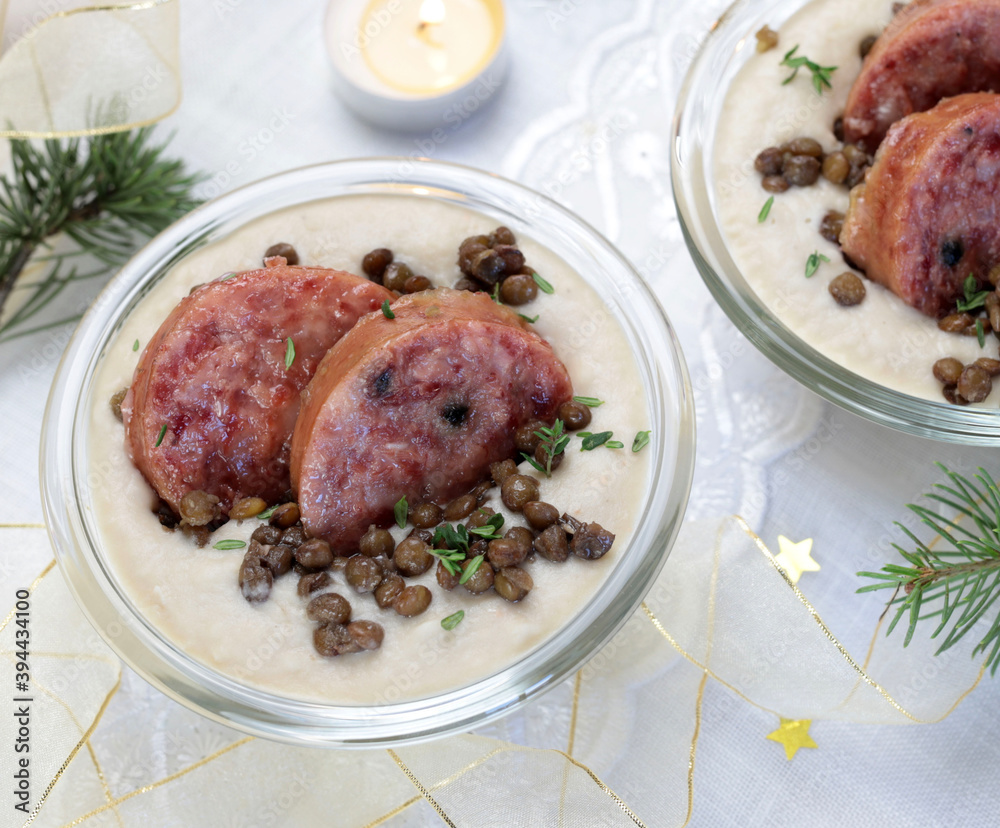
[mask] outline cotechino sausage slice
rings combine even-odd
[[[1000,262],[1000,94],[976,93],[949,98],[927,112],[911,115],[893,126],[878,152],[864,184],[854,188],[840,239],[843,251],[873,279],[925,314],[938,317],[952,310],[970,273],[985,283],[989,270]]]
[[[514,429],[533,419],[553,421],[558,406],[572,397],[571,378],[546,341],[528,329],[515,313],[491,301],[487,295],[442,288],[403,297],[392,304],[393,320],[380,313],[367,316],[328,353],[303,395],[303,407],[292,438],[291,478],[307,533],[327,540],[341,554],[355,551],[358,540],[372,523],[386,525],[391,521],[394,505],[404,494],[411,504],[427,500],[446,501],[466,491],[484,475],[491,463],[514,455]]]
[[[847,142],[858,144],[870,153],[874,152],[893,123],[912,113],[928,110],[944,98],[968,92],[1000,91],[1000,0],[915,0],[900,11],[878,39],[864,61],[861,73],[850,91],[844,115],[844,135]]]
[[[122,408],[127,447],[134,462],[155,490],[176,512],[182,495],[196,489],[218,496],[223,513],[240,497],[259,496],[272,503],[290,487],[288,464],[291,434],[299,408],[299,395],[328,349],[363,316],[394,296],[381,286],[345,272],[322,268],[290,267],[279,257],[262,270],[249,271],[199,286],[172,311],[144,350]]]

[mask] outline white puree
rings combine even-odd
[[[954,356],[966,364],[981,356],[997,356],[996,338],[989,336],[982,351],[975,338],[940,332],[934,320],[918,312],[881,286],[865,279],[867,296],[860,305],[842,309],[826,289],[831,279],[848,269],[837,246],[827,241],[817,232],[821,219],[831,208],[846,213],[849,191],[822,178],[813,187],[793,188],[776,196],[767,220],[761,225],[757,217],[770,194],[763,190],[752,162],[761,150],[799,136],[814,137],[829,151],[839,146],[832,133],[833,120],[843,112],[849,90],[861,68],[858,45],[866,35],[879,33],[890,20],[892,0],[814,0],[780,27],[780,43],[774,50],[750,56],[731,84],[719,122],[715,150],[716,196],[718,215],[733,259],[755,294],[794,334],[841,366],[874,382],[911,395],[944,403],[940,384],[932,377],[931,364],[941,357]],[[779,65],[784,54],[798,43],[800,54],[824,66],[838,66],[832,77],[833,89],[817,95],[804,68],[790,85],[781,85],[791,70]],[[829,258],[811,279],[804,278],[805,261],[815,250]],[[997,391],[982,405],[996,407]],[[756,41],[751,35],[744,48],[752,52]]]
[[[371,595],[357,595],[336,572],[333,588],[351,601],[354,619],[374,619],[386,628],[385,642],[379,651],[327,659],[316,654],[294,572],[276,579],[269,601],[253,606],[242,597],[236,575],[245,550],[199,549],[181,533],[164,531],[150,511],[153,493],[125,455],[122,426],[109,411],[108,398],[129,382],[140,354],[131,350],[135,338],[144,346],[173,306],[195,285],[231,271],[260,267],[262,251],[277,240],[294,244],[302,262],[359,272],[364,253],[385,245],[418,272],[449,286],[460,276],[455,260],[458,243],[468,235],[491,232],[496,222],[469,210],[406,196],[356,196],[333,199],[270,215],[187,257],[147,298],[125,324],[97,374],[91,424],[92,465],[104,484],[94,492],[94,507],[110,567],[133,602],[150,623],[192,657],[244,683],[285,696],[342,704],[367,704],[421,697],[466,685],[510,665],[561,627],[591,598],[629,542],[650,477],[649,449],[634,455],[629,448],[636,431],[649,428],[647,400],[625,336],[598,297],[559,257],[529,239],[517,239],[528,260],[556,289],[519,310],[540,317],[535,330],[549,340],[570,371],[576,393],[606,400],[595,412],[590,431],[613,430],[627,447],[580,452],[576,437],[561,468],[541,485],[542,497],[564,511],[600,523],[618,535],[614,547],[601,561],[588,562],[573,558],[561,565],[538,559],[527,565],[536,588],[521,604],[509,604],[492,592],[476,597],[460,587],[450,594],[436,586],[433,569],[409,583],[427,583],[434,599],[425,614],[408,620],[378,607]],[[237,526],[234,520],[212,535],[212,543],[224,538],[248,539],[257,519]],[[462,608],[466,617],[453,632],[445,632],[440,621]]]

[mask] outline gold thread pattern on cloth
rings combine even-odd
[[[35,588],[41,581],[57,564],[54,558],[42,571],[28,587],[29,593],[34,592]],[[16,604],[0,624],[0,632],[2,632],[14,617],[16,612]]]
[[[825,624],[815,609],[784,570],[776,564],[774,557],[760,539],[750,528],[742,518],[736,517],[737,523],[753,540],[755,544],[779,573],[793,591],[796,597],[808,611],[812,618],[820,628],[824,635],[848,663],[859,675],[863,681],[879,693],[883,699],[901,714],[917,723],[930,723],[921,720],[908,712],[877,682],[870,677],[850,655]]]
[[[398,755],[395,751],[389,748],[388,753],[422,796],[431,806],[449,828],[457,828],[441,807]]]
[[[95,816],[119,805],[133,798],[159,788],[184,776],[210,763],[216,759],[243,745],[254,741],[255,737],[246,736],[185,768],[158,781],[142,787],[116,798],[111,802],[84,815],[64,825],[60,828],[72,828]]]
[[[580,698],[582,675],[582,670],[578,670],[575,676],[574,682],[573,697],[569,728],[569,734],[566,753],[572,757],[575,740]]]
[[[54,776],[46,787],[23,827],[27,828],[36,818],[52,790],[59,781],[67,768],[76,756],[82,746],[87,745],[93,762],[109,800],[107,807],[113,807],[114,803],[110,798],[110,792],[107,788],[100,765],[89,744],[89,740],[99,724],[108,706],[120,687],[120,674],[119,679],[108,694],[87,730],[83,732],[83,736],[70,752]]]
[[[862,668],[839,642],[767,548],[741,518],[729,518],[712,525],[712,534],[686,539],[686,555],[675,549],[677,572],[665,570],[666,580],[656,585],[640,608],[651,627],[636,619],[605,651],[606,667],[588,668],[586,689],[582,670],[576,673],[562,711],[566,718],[555,717],[548,739],[565,742],[566,751],[545,747],[545,740],[536,748],[479,736],[452,737],[425,754],[416,753],[412,762],[404,751],[389,750],[383,773],[395,776],[400,770],[419,795],[413,796],[401,780],[387,797],[384,815],[372,821],[370,812],[356,822],[370,828],[382,825],[424,800],[447,826],[463,823],[456,810],[465,791],[485,783],[500,796],[508,783],[548,780],[538,793],[551,814],[550,825],[563,816],[565,825],[578,824],[580,814],[606,807],[605,816],[617,813],[608,824],[644,827],[643,817],[654,825],[688,826],[694,814],[694,773],[700,737],[710,726],[703,717],[709,677],[718,681],[743,700],[763,710],[791,702],[786,718],[772,710],[783,724],[768,737],[788,750],[816,746],[808,732],[810,721],[825,717],[850,701],[855,691],[810,715],[795,708],[790,686],[776,702],[756,687],[748,690],[737,677],[742,662],[733,661],[732,633],[734,584],[743,585],[732,574],[751,564],[757,571],[757,588],[766,589],[771,599],[778,599],[778,591],[788,596],[783,607],[803,630],[813,630],[803,645],[830,653],[818,662],[833,671],[833,661],[843,665],[833,676],[845,687],[876,689],[877,697],[866,693],[856,704],[888,705],[908,721],[939,720],[918,717],[898,703],[867,671],[870,664],[876,669],[886,654],[871,647]],[[44,803],[53,823],[72,828],[100,814],[114,815],[131,825],[136,813],[144,813],[153,805],[141,804],[118,809],[126,802],[142,802],[145,794],[187,776],[181,790],[210,785],[218,773],[239,773],[259,764],[266,753],[252,749],[223,764],[225,771],[213,771],[213,762],[255,739],[246,736],[179,770],[115,798],[109,788],[94,745],[101,745],[100,738],[91,741],[118,686],[116,682],[95,713],[81,714],[102,698],[75,698],[69,707],[57,694],[50,693],[69,715],[65,725],[84,736],[67,741],[67,752],[48,782],[44,799],[35,804],[35,815]],[[607,700],[609,692],[626,694],[618,674],[645,656],[656,666],[654,674],[685,688],[682,695],[671,702],[679,711],[669,733],[659,733],[657,717],[641,720],[636,725],[657,739],[667,737],[666,747],[677,761],[663,785],[672,786],[664,800],[676,803],[668,820],[654,810],[648,817],[637,806],[645,806],[639,793],[648,781],[633,780],[628,771],[615,768],[616,778],[609,784],[590,768],[608,761],[592,754],[594,745],[608,734],[603,716],[595,716],[594,705]],[[71,780],[67,772],[76,762],[83,747],[87,748],[99,786],[90,768],[82,765],[92,788],[87,813],[77,817],[61,795],[48,797],[60,779]],[[77,654],[58,651],[59,638],[34,653],[40,659],[80,659],[106,670],[117,662],[98,651]],[[436,750],[442,758],[455,748],[474,752],[456,764],[464,766],[434,776],[435,783],[426,782],[441,764]],[[955,688],[962,691],[957,701],[947,695],[948,714],[981,680],[984,670],[978,661],[966,672],[979,671],[972,688],[963,683]],[[521,756],[488,769],[484,777],[463,779],[471,770],[500,755]],[[648,645],[661,636],[681,658],[671,663]],[[43,598],[57,594],[43,588],[35,612],[48,613]],[[31,586],[33,591],[54,567],[53,561]],[[761,638],[763,628],[752,627],[740,634]],[[629,648],[631,642],[642,628],[651,631]],[[685,609],[682,599],[686,593],[695,596]],[[283,746],[291,758],[297,749]],[[786,682],[792,673],[778,671]],[[875,637],[883,627],[881,620],[876,628]],[[590,794],[588,779],[596,786]],[[580,732],[586,722],[586,739]]]
[[[60,138],[99,135],[151,125],[176,111],[181,99],[179,0],[148,0],[141,2],[91,4],[56,10],[14,40],[0,61],[0,137],[21,139]],[[77,81],[83,73],[88,77],[84,88]]]

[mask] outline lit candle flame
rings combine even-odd
[[[442,23],[446,15],[446,10],[443,0],[423,0],[419,12],[418,16],[421,28]]]

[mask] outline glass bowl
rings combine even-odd
[[[903,432],[948,442],[987,445],[1000,445],[1000,410],[974,407],[962,407],[913,396],[871,380],[840,365],[796,335],[760,297],[748,283],[730,253],[720,223],[713,165],[718,124],[730,83],[755,50],[755,33],[766,24],[777,30],[787,19],[807,5],[806,0],[738,0],[715,22],[695,58],[682,85],[674,117],[672,141],[672,170],[673,192],[685,241],[703,280],[726,314],[762,353],[791,376],[830,401],[858,415]],[[776,63],[788,46],[782,44],[774,50]],[[795,83],[809,83],[807,73]],[[762,205],[768,194],[760,189]]]
[[[629,262],[593,229],[551,200],[509,181],[463,166],[406,159],[378,158],[337,162],[290,171],[250,185],[205,204],[156,237],[130,261],[101,294],[76,330],[57,372],[45,415],[41,457],[44,511],[59,564],[80,606],[109,645],[152,685],[191,709],[243,731],[287,742],[335,747],[367,747],[412,742],[469,729],[515,709],[558,683],[612,637],[634,611],[662,567],[678,530],[690,489],[694,457],[694,422],[690,388],[680,348],[658,303]],[[514,663],[461,688],[422,699],[375,705],[332,705],[298,700],[249,686],[187,655],[144,617],[116,577],[94,517],[87,435],[96,370],[125,321],[152,287],[187,255],[272,212],[333,197],[360,194],[402,194],[469,207],[540,242],[567,262],[596,291],[621,326],[633,352],[648,399],[651,473],[631,542],[619,550],[605,580],[579,614]]]

